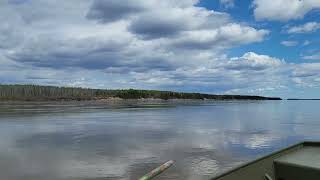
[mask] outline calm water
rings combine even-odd
[[[216,174],[247,161],[302,140],[320,140],[320,110],[320,101],[254,101],[250,102],[201,102],[149,104],[132,102],[107,104],[86,102],[82,103],[0,103],[0,180],[30,179],[34,180],[53,179],[93,179],[98,180],[136,179],[161,163],[171,159],[176,161],[175,165],[156,179],[208,179]]]

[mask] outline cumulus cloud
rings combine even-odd
[[[234,0],[218,0],[220,1],[220,5],[221,4],[226,8],[233,8],[235,5]]]
[[[280,66],[285,64],[285,61],[272,57],[265,55],[260,55],[253,52],[247,52],[249,53],[245,53],[242,57],[235,57],[230,59],[232,60],[228,62],[226,67],[228,68],[235,69],[250,69],[259,71],[260,70],[264,70],[270,68],[276,68]]]
[[[298,45],[298,42],[296,41],[281,41],[281,43],[284,47],[285,46],[289,47]]]
[[[304,25],[290,27],[287,31],[287,32],[291,34],[294,33],[309,33],[317,31],[319,28],[320,30],[320,23],[316,22],[310,22],[303,24]]]
[[[159,14],[155,14],[154,12],[150,13],[147,13],[137,18],[130,24],[129,29],[132,33],[139,35],[141,35],[141,37],[151,39],[156,38],[167,37],[177,35],[182,31],[186,31],[192,28],[192,24],[188,24],[188,22],[182,14],[174,14],[173,12],[172,16],[161,15],[161,11]]]
[[[247,44],[262,42],[270,32],[265,29],[260,29],[232,20],[229,14],[210,10],[195,5],[199,2],[194,0],[135,1],[131,0],[118,1],[108,0],[74,0],[64,1],[58,4],[51,0],[42,2],[28,1],[23,1],[19,3],[0,2],[0,13],[10,14],[9,17],[0,15],[2,22],[0,26],[0,38],[2,42],[0,46],[0,83],[28,83],[107,88],[137,88],[197,91],[216,93],[231,92],[253,93],[252,89],[269,89],[286,86],[288,79],[289,64],[278,58],[252,52],[245,53],[237,57],[230,57],[225,53],[231,48]]]
[[[238,44],[244,44],[256,42],[261,42],[268,33],[269,35],[269,31],[267,30],[257,30],[251,27],[243,26],[238,25],[240,24],[228,24],[227,26],[223,26],[219,29],[218,33],[221,37],[221,41],[227,41]]]
[[[308,40],[305,40],[303,43],[304,46],[310,45],[312,43]]]
[[[125,71],[145,71],[149,69],[170,69],[194,63],[191,59],[186,62],[181,53],[188,54],[189,48],[181,46],[181,42],[189,42],[190,46],[198,46],[198,50],[209,49],[216,53],[227,48],[239,45],[262,41],[267,34],[267,30],[260,30],[232,22],[228,14],[206,10],[204,8],[193,6],[198,2],[193,0],[185,1],[134,1],[126,0],[125,3],[118,1],[110,1],[96,0],[89,3],[85,1],[79,1],[79,12],[71,6],[76,1],[70,1],[56,5],[50,1],[39,5],[34,3],[12,4],[4,4],[3,9],[15,8],[14,12],[21,23],[16,25],[8,23],[13,26],[12,30],[24,28],[24,41],[4,53],[5,56],[17,62],[39,67],[53,68],[60,69],[66,67],[77,67],[87,69],[96,69],[121,72],[121,68]],[[204,38],[202,32],[207,32],[210,40],[198,41]],[[62,13],[53,18],[55,11]],[[111,9],[118,9],[117,13],[109,10]],[[49,6],[54,12],[50,12]]]
[[[159,72],[151,74],[153,81],[149,81],[148,74],[140,74],[140,79],[146,83],[162,82],[172,87],[179,86],[188,86],[200,88],[213,87],[222,91],[233,89],[246,89],[248,86],[258,88],[279,86],[285,79],[285,68],[286,62],[282,60],[265,55],[261,55],[251,52],[249,52],[240,57],[236,57],[230,58],[222,57],[209,64],[204,64],[197,67],[189,67],[179,68],[171,72]],[[248,91],[242,91],[242,93],[251,93]]]
[[[295,66],[292,72],[292,81],[298,85],[300,86],[307,87],[312,87],[319,86],[320,84],[320,63],[305,63],[296,65]]]
[[[279,0],[275,1],[265,0],[254,0],[253,3],[254,11],[254,15],[257,20],[268,20],[283,21],[287,21],[293,19],[299,19],[303,18],[306,14],[312,10],[320,8],[320,1],[316,0]]]
[[[159,9],[155,7],[153,7],[147,12],[138,15],[133,19],[128,27],[129,31],[140,36],[141,37],[153,39],[154,38],[159,38],[177,35],[187,31],[193,31],[206,29],[209,30],[213,30],[218,27],[231,21],[228,14],[211,11],[198,7],[180,7],[170,6],[163,9]]]
[[[1,1],[0,4],[0,12],[4,14],[10,14],[10,16],[2,15],[0,17],[1,24],[0,27],[0,50],[2,49],[6,49],[11,48],[16,46],[20,43],[23,38],[22,34],[21,29],[17,28],[16,27],[23,23],[21,18],[20,18],[18,14],[13,13],[15,14],[10,13],[15,10],[11,7],[6,6],[6,3]]]
[[[265,36],[269,34],[269,31],[265,30],[257,30],[251,27],[246,26],[242,26],[234,23],[230,23],[213,30],[201,30],[184,32],[181,36],[173,41],[173,45],[177,47],[189,49],[198,49],[196,50],[203,49],[223,49],[232,47],[237,46],[243,44],[247,44],[257,42],[261,42]]]
[[[303,59],[308,60],[320,60],[320,53],[315,53],[317,54],[303,56]]]
[[[146,8],[142,1],[136,1],[136,2],[128,0],[120,0],[122,1],[116,0],[107,0],[109,1],[101,0],[94,0],[89,11],[87,15],[87,18],[91,19],[95,19],[100,21],[106,23],[122,19],[127,17],[136,13],[142,12]]]

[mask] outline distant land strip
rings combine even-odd
[[[0,100],[5,101],[5,100],[16,101],[66,101],[75,100],[79,101],[88,100],[100,100],[116,98],[125,99],[161,99],[165,100],[174,99],[199,99],[203,100],[207,99],[214,100],[282,100],[281,98],[275,97],[252,96],[242,95],[216,95],[212,94],[192,93],[188,93],[168,91],[150,90],[126,89],[113,90],[105,89],[95,89],[72,87],[41,86],[37,85],[0,85]]]
[[[315,101],[319,100],[320,100],[320,99],[314,99],[302,98],[303,99],[295,98],[290,98],[286,100],[317,100]]]

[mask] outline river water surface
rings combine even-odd
[[[215,175],[238,165],[303,140],[320,140],[320,101],[241,101],[211,102],[207,101],[163,102],[152,103],[131,101],[127,102],[108,103],[102,102],[29,103],[5,102],[0,103],[0,180],[46,180],[84,179],[93,180],[135,180],[155,167],[169,160],[174,160],[176,164],[156,179],[179,179],[183,180],[194,179],[209,179]]]

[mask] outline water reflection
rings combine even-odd
[[[97,103],[93,102],[69,103],[0,103],[0,179],[97,179],[136,179],[161,163],[171,159],[176,161],[175,165],[157,179],[208,179],[214,175],[239,164],[301,140],[316,140],[320,137],[318,119],[320,113],[316,109],[320,102],[295,101],[234,102],[160,102],[151,104],[131,101],[123,103]]]

